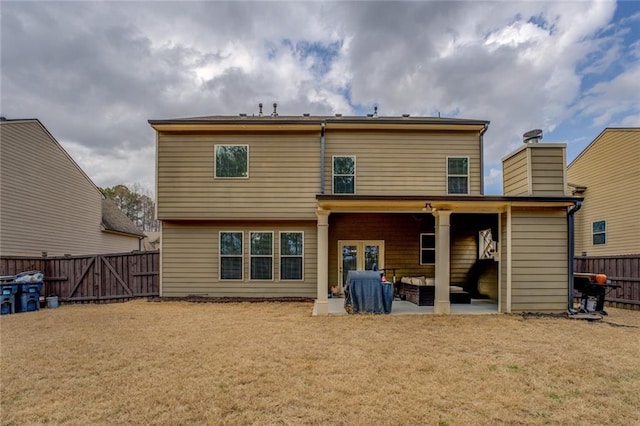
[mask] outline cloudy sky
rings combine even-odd
[[[138,183],[151,190],[154,178],[154,134],[146,120],[194,116],[257,113],[257,104],[278,102],[280,115],[325,114],[366,115],[377,105],[380,115],[442,116],[491,120],[485,139],[486,194],[501,194],[500,158],[520,144],[522,132],[542,127],[545,141],[567,142],[569,162],[606,127],[640,126],[640,1],[417,2],[226,2],[110,1],[104,2],[0,1],[1,47],[0,115],[10,118],[39,118],[98,186]]]

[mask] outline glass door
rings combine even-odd
[[[372,270],[375,264],[378,270],[384,269],[384,241],[352,240],[347,241],[343,240],[338,242],[339,245],[338,250],[339,255],[338,260],[339,289],[342,293],[347,280],[349,270]]]

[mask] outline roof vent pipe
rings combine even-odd
[[[277,109],[277,103],[273,103],[273,110],[272,117],[276,117],[278,116]]]
[[[257,115],[262,116],[263,116],[263,110],[262,112],[263,104],[261,103],[259,103],[259,114]]]
[[[378,117],[378,107],[376,106],[374,106],[374,112],[373,117]]]
[[[532,143],[538,143],[543,137],[543,131],[540,129],[533,129],[523,134],[523,143],[527,144]]]

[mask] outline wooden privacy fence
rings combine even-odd
[[[605,300],[615,307],[638,310],[640,307],[640,255],[629,255],[625,256],[620,256],[574,257],[574,266],[575,272],[589,272],[606,274],[612,284],[622,285],[617,289],[613,289],[607,293]]]
[[[144,252],[44,258],[6,257],[0,257],[0,275],[14,275],[20,272],[32,270],[41,271],[44,275],[44,297],[53,294],[57,295],[62,302],[111,302],[159,295],[159,251]]]

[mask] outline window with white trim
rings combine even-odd
[[[249,149],[249,145],[215,145],[215,170],[214,174],[215,178],[248,178],[248,169]]]
[[[593,245],[606,245],[606,223],[605,219],[600,221],[594,221],[592,224],[592,239]]]
[[[273,280],[273,232],[250,232],[250,280]]]
[[[435,233],[420,233],[420,265],[430,265],[435,264]]]
[[[280,232],[280,280],[303,280],[304,248],[304,233],[301,231],[288,231],[286,232]]]
[[[219,233],[219,276],[220,280],[243,280],[243,238],[244,234],[242,231],[222,232]]]
[[[333,194],[355,194],[356,190],[356,156],[333,156]]]
[[[469,157],[447,157],[447,194],[469,194]]]

